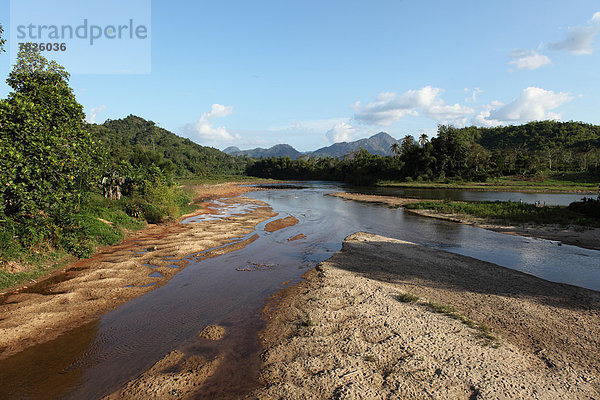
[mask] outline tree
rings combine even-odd
[[[6,42],[6,41],[3,37],[3,27],[1,23],[0,25],[0,53],[4,52],[5,51],[4,46]]]
[[[423,147],[429,142],[428,137],[429,136],[424,133],[419,137],[419,144]]]
[[[0,207],[6,216],[27,218],[55,216],[65,212],[73,212],[78,208],[84,195],[91,189],[92,185],[100,183],[102,157],[98,147],[85,128],[83,108],[77,101],[68,83],[69,75],[62,66],[53,61],[46,60],[39,52],[29,49],[24,49],[19,52],[16,63],[7,81],[13,90],[5,101],[0,102],[0,148],[2,155],[0,169]]]
[[[396,143],[393,143],[390,147],[390,149],[396,158],[399,154],[400,156],[401,150],[399,145],[396,141]]]
[[[459,130],[451,126],[438,125],[438,136],[432,140],[433,150],[433,155],[437,161],[436,167],[438,175],[451,177],[463,175],[467,168],[467,157],[468,149],[466,141],[460,134]]]
[[[415,141],[414,139],[411,135],[407,135],[402,139],[401,144],[401,150],[402,154],[406,154],[406,153],[410,152],[415,145]]]

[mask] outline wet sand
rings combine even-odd
[[[247,399],[368,399],[475,398],[591,399],[600,397],[600,293],[563,284],[552,283],[523,273],[466,257],[402,241],[358,232],[347,238],[341,251],[306,274],[306,281],[287,289],[264,310],[268,325],[262,335],[264,350],[262,357],[261,378],[265,386],[249,395]],[[449,306],[453,317],[435,311],[428,302]],[[407,293],[418,299],[414,302],[401,302]]]
[[[266,232],[275,232],[282,229],[298,224],[299,220],[292,216],[291,216],[284,218],[275,220],[266,224],[265,229]]]
[[[561,243],[582,247],[595,250],[600,250],[600,228],[593,228],[578,226],[563,227],[555,224],[541,225],[531,223],[527,224],[511,225],[497,224],[477,218],[455,214],[445,214],[429,210],[419,210],[405,209],[405,211],[427,217],[439,219],[457,223],[467,224],[501,233],[515,235],[525,236],[557,241]],[[401,207],[406,204],[420,202],[424,200],[418,199],[401,198],[392,196],[366,195],[340,192],[330,195],[348,200],[389,205],[393,207]],[[439,200],[427,200],[430,201],[441,201]]]
[[[230,206],[247,208],[247,212],[233,215],[220,220],[186,224],[176,223],[154,225],[132,235],[120,245],[103,248],[91,259],[79,261],[37,282],[0,295],[0,361],[33,345],[53,340],[64,333],[82,326],[125,303],[165,284],[187,264],[185,257],[195,254],[200,258],[212,257],[241,248],[257,238],[241,239],[254,231],[257,224],[276,215],[266,203],[243,197],[220,201]],[[253,189],[227,184],[203,188],[198,191],[200,199],[220,198],[225,195],[236,195]]]

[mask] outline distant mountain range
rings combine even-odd
[[[267,149],[261,148],[257,148],[243,151],[238,148],[233,146],[227,148],[222,151],[225,153],[234,156],[245,156],[253,158],[285,157],[287,156],[292,159],[296,159],[305,154],[298,151],[291,146],[287,144],[279,144]]]
[[[282,157],[289,157],[292,159],[297,159],[302,157],[317,158],[332,157],[341,158],[362,148],[373,154],[384,156],[394,155],[390,149],[392,144],[400,142],[383,131],[366,139],[361,139],[356,141],[336,143],[330,146],[321,148],[312,152],[299,152],[291,146],[286,144],[279,144],[267,149],[259,148],[248,150],[241,150],[234,146],[224,149],[223,152],[235,156],[245,156],[255,158]]]

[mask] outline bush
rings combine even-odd
[[[598,199],[586,198],[585,197],[581,201],[572,203],[567,207],[571,210],[587,216],[600,219],[600,196]]]
[[[164,214],[155,206],[152,204],[146,203],[140,205],[144,218],[148,223],[152,223],[154,224],[162,222]]]

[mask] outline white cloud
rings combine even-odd
[[[418,116],[420,111],[424,115],[439,122],[447,123],[449,122],[460,124],[465,121],[466,116],[475,112],[472,108],[467,107],[457,104],[451,105],[447,105],[440,97],[443,92],[443,89],[427,86],[418,90],[411,90],[399,95],[392,92],[383,92],[376,97],[375,101],[369,103],[364,106],[359,102],[355,103],[352,107],[355,111],[355,120],[363,123],[370,124],[388,126],[408,115],[413,116]]]
[[[561,119],[561,114],[552,111],[573,99],[572,94],[560,92],[559,93],[535,87],[528,87],[522,91],[519,97],[510,103],[505,105],[497,102],[485,107],[479,114],[472,119],[473,124],[483,126],[495,126],[500,125],[522,123],[539,120],[557,120]]]
[[[595,12],[587,26],[583,27],[569,27],[567,31],[567,37],[562,41],[550,44],[549,48],[553,50],[564,50],[574,54],[583,55],[592,54],[594,50],[594,38],[600,31],[600,12]]]
[[[210,111],[203,113],[199,119],[193,123],[186,125],[179,130],[184,134],[199,140],[202,144],[216,145],[233,141],[239,137],[239,135],[233,135],[227,131],[226,127],[215,127],[214,124],[213,119],[218,118],[223,118],[232,114],[233,110],[233,106],[226,106],[219,104],[213,104]]]
[[[526,51],[518,49],[512,52],[509,56],[512,60],[508,63],[514,65],[519,69],[523,69],[534,70],[550,64],[551,64],[550,58],[537,52],[533,50]]]
[[[349,141],[352,139],[352,135],[356,132],[356,129],[346,122],[340,122],[335,124],[331,129],[327,131],[326,136],[331,143],[335,143]]]
[[[465,102],[473,102],[473,103],[477,102],[477,97],[479,94],[485,92],[479,88],[475,88],[471,89],[469,88],[465,88],[464,91],[466,93],[470,96],[465,99]]]
[[[103,112],[107,109],[107,105],[101,105],[101,106],[93,108],[90,109],[89,115],[87,121],[89,123],[96,123],[96,119],[99,113]]]

